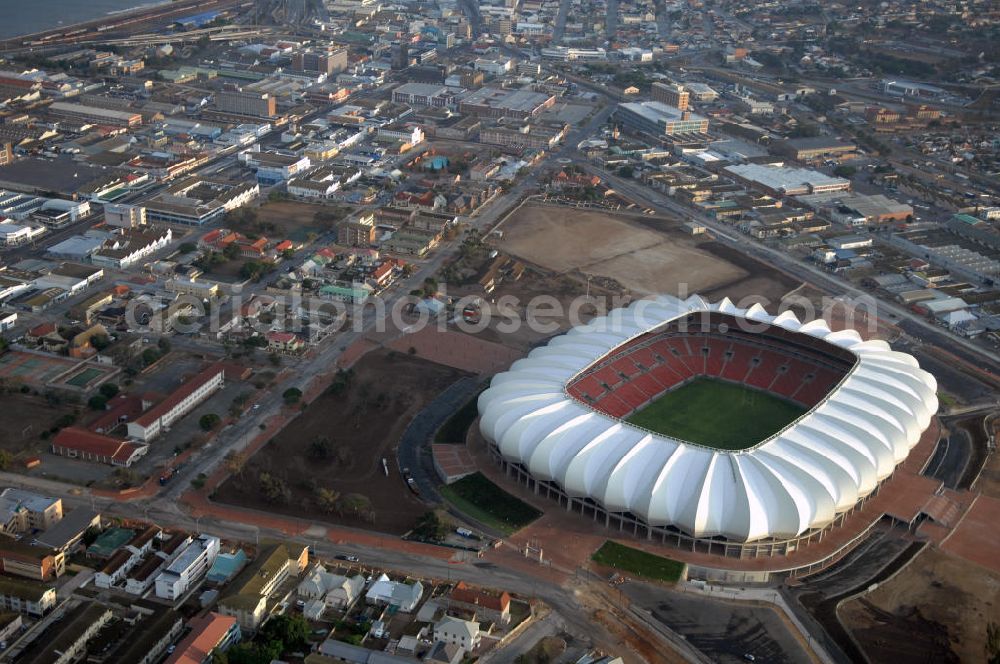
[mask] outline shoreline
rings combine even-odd
[[[58,35],[69,31],[94,29],[108,23],[116,24],[140,18],[144,15],[160,11],[171,11],[174,7],[178,11],[189,11],[197,12],[204,3],[213,6],[220,4],[219,0],[205,3],[194,0],[148,0],[138,6],[110,11],[93,18],[63,24],[31,32],[26,32],[10,36],[0,36],[0,48],[20,48],[26,40],[38,40],[47,36]],[[235,1],[227,4],[235,5]]]

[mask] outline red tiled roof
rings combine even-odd
[[[140,447],[134,443],[117,439],[76,427],[69,427],[59,431],[52,441],[53,448],[65,448],[97,456],[109,458],[123,462],[127,461]]]
[[[498,593],[470,587],[464,581],[460,581],[451,592],[450,599],[457,602],[479,606],[488,609],[502,612],[508,609],[510,601],[510,595],[506,592]]]
[[[154,406],[137,418],[135,422],[142,426],[148,426],[167,413],[196,390],[224,370],[222,363],[216,362],[186,382],[162,401]]]
[[[288,343],[294,340],[297,336],[293,333],[285,332],[271,332],[266,335],[267,341],[274,341],[280,343]]]
[[[171,656],[167,658],[165,664],[200,664],[208,659],[212,651],[220,642],[236,622],[235,617],[221,615],[213,612],[190,622],[191,632],[179,644]]]
[[[29,336],[38,337],[44,336],[58,330],[56,324],[50,322],[46,322],[38,325],[30,329],[28,333]]]

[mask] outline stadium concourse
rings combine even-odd
[[[865,341],[853,330],[832,332],[823,321],[801,323],[790,311],[774,317],[758,306],[740,310],[727,300],[712,305],[696,296],[683,301],[667,297],[640,301],[557,337],[495,377],[479,401],[481,431],[500,466],[537,492],[618,529],[694,551],[740,558],[790,554],[809,543],[818,542],[875,496],[926,433],[933,436],[932,418],[937,409],[936,382],[911,356],[893,351],[884,341]],[[741,412],[754,416],[754,404],[780,400],[788,406],[763,426],[749,427],[744,419],[719,417],[733,404],[709,402],[705,411],[685,421],[657,416],[647,430],[628,421],[664,398],[675,398],[707,380],[740,390]],[[910,511],[892,508],[905,520]]]

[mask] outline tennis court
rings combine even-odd
[[[12,351],[0,356],[0,379],[42,385],[74,367],[77,361],[55,356],[45,356],[17,351]]]
[[[66,384],[81,388],[85,387],[95,379],[103,375],[104,372],[96,368],[87,368],[64,380]]]
[[[38,389],[49,387],[87,391],[106,378],[119,372],[119,368],[109,365],[99,365],[54,355],[46,355],[21,351],[12,351],[0,356],[0,380],[32,386]]]

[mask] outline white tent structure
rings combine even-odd
[[[481,432],[507,462],[519,464],[536,480],[556,482],[569,497],[591,499],[610,513],[630,513],[652,527],[672,526],[695,538],[722,536],[733,542],[752,542],[769,538],[792,538],[826,526],[873,491],[915,447],[937,409],[936,381],[912,356],[892,350],[884,340],[863,341],[855,330],[832,332],[822,319],[802,324],[791,311],[773,317],[758,305],[742,310],[726,299],[712,305],[695,295],[687,300],[667,297],[639,301],[556,337],[493,378],[491,385],[478,399]],[[567,394],[566,385],[583,370],[623,343],[690,313],[717,312],[802,333],[849,351],[858,360],[832,392],[789,426],[751,448],[737,451],[714,449],[651,432],[595,410]]]

